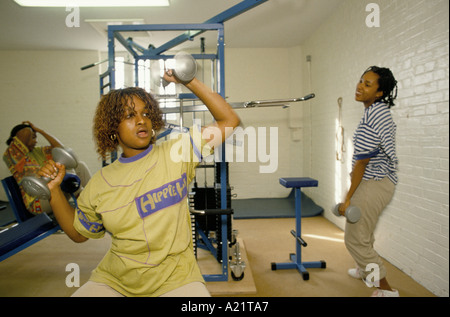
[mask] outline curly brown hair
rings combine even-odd
[[[117,150],[119,143],[113,136],[118,133],[118,127],[124,116],[126,107],[130,106],[134,107],[133,97],[137,97],[144,102],[150,113],[150,118],[155,132],[159,130],[164,126],[164,122],[162,118],[162,114],[158,103],[154,97],[143,89],[138,87],[128,87],[128,88],[112,90],[106,94],[102,96],[97,107],[93,123],[93,133],[99,155],[104,159],[112,152]],[[153,136],[151,143],[156,142],[156,137]]]

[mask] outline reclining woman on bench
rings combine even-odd
[[[74,296],[209,296],[194,255],[187,198],[187,188],[194,176],[196,167],[204,154],[210,154],[213,147],[220,145],[239,123],[239,118],[227,102],[195,78],[185,84],[208,108],[215,120],[213,124],[202,128],[197,126],[191,127],[189,134],[182,134],[180,139],[172,139],[156,145],[156,131],[163,127],[162,117],[157,101],[141,88],[127,88],[112,91],[102,97],[97,108],[94,121],[94,132],[98,153],[104,158],[120,146],[123,152],[121,157],[95,174],[79,197],[76,210],[68,204],[59,187],[64,174],[64,166],[51,162],[42,169],[40,174],[53,179],[49,184],[52,195],[50,202],[60,226],[73,241],[82,242],[90,238],[102,238],[107,231],[112,237],[112,247],[92,274],[90,280],[75,292]],[[169,82],[180,83],[170,70],[163,77]],[[179,150],[186,152],[180,160]]]
[[[23,178],[28,175],[36,175],[40,169],[47,161],[52,159],[52,149],[56,147],[63,147],[62,143],[55,137],[34,125],[29,121],[24,121],[23,123],[15,126],[11,131],[9,138],[6,143],[8,147],[3,156],[4,161],[13,176],[20,187],[24,203],[28,211],[33,214],[48,213],[53,213],[47,200],[34,197],[26,193],[20,185]],[[90,177],[90,173],[87,165],[83,162],[79,162],[76,172],[81,182],[81,188],[86,184]],[[37,135],[38,133],[44,137],[50,145],[41,147],[37,146]]]

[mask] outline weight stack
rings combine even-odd
[[[199,187],[195,184],[191,191],[195,193],[193,200],[194,210],[217,209],[222,209],[221,204],[221,189],[220,182],[221,178],[220,171],[220,163],[215,163],[215,187]],[[195,220],[199,228],[209,236],[214,236],[214,241],[216,244],[217,257],[216,258],[218,262],[222,262],[222,236],[221,223],[222,225],[221,215],[196,215]],[[228,179],[228,163],[222,163],[226,164],[227,178],[227,194],[226,192],[227,200],[227,208],[231,208],[231,190]],[[227,240],[231,242],[232,234],[232,228],[231,215],[227,215]],[[215,235],[209,235],[212,231]]]
[[[215,170],[215,193],[216,209],[222,209],[221,181],[221,164],[225,164],[226,176],[226,208],[231,208],[231,188],[229,182],[229,166],[228,162],[224,162],[220,163],[216,163]],[[221,216],[215,216],[216,223],[217,253],[217,260],[222,263],[222,232],[221,227],[222,221]],[[232,228],[231,215],[227,215],[227,240],[231,241]]]

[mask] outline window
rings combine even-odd
[[[125,58],[123,57],[116,57],[115,62],[115,88],[118,89],[125,88],[125,66],[124,61],[125,63]]]
[[[153,94],[160,104],[160,108],[172,108],[176,107],[180,104],[177,100],[177,88],[175,83],[164,85],[161,79],[164,73],[164,69],[173,67],[174,61],[171,59],[165,61],[161,59],[162,60],[138,60],[138,70],[137,74],[138,78],[137,82],[138,86]],[[119,89],[136,85],[134,66],[134,63],[128,62],[125,61],[125,57],[115,57],[115,88]],[[169,113],[165,115],[165,121],[177,121],[177,113]]]

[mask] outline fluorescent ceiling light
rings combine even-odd
[[[13,0],[18,4],[22,6],[31,7],[136,7],[159,6],[169,6],[169,0]]]
[[[120,24],[118,25],[125,24],[144,24],[144,19],[140,18],[126,18],[124,19],[85,19],[84,21],[88,23],[103,23],[107,25],[115,25]]]

